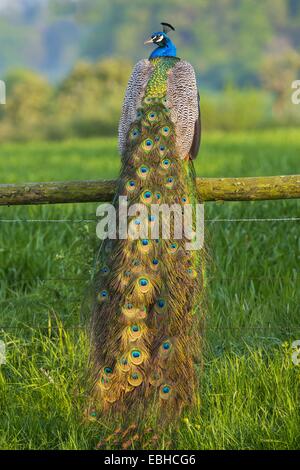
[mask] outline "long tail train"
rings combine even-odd
[[[130,238],[119,240],[105,240],[101,256],[102,264],[96,279],[96,295],[92,324],[93,352],[93,366],[95,379],[94,394],[98,405],[104,410],[114,409],[123,412],[130,409],[144,408],[153,402],[160,414],[164,409],[172,415],[181,410],[182,406],[193,402],[197,385],[197,378],[194,365],[195,360],[200,354],[200,322],[203,315],[201,304],[203,289],[203,252],[189,251],[185,247],[188,240],[184,235],[181,239],[171,238],[176,224],[175,217],[171,221],[171,237],[151,239],[150,230],[157,221],[148,210],[152,204],[172,206],[175,202],[183,209],[186,204],[192,204],[194,220],[197,201],[193,163],[189,158],[183,159],[176,146],[176,132],[166,97],[159,98],[146,96],[137,110],[136,119],[131,125],[127,137],[119,184],[118,196],[128,197],[129,225]],[[148,225],[148,236],[139,238],[141,232]],[[136,204],[141,204],[140,211],[136,211]]]

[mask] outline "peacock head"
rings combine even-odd
[[[175,31],[175,28],[171,25],[167,23],[160,23],[163,27],[163,31],[153,33],[151,36],[144,44],[154,44],[157,48],[151,53],[150,58],[151,59],[159,57],[176,57],[176,47],[169,37],[167,33],[172,30]]]

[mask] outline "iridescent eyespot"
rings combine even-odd
[[[149,169],[146,165],[142,165],[138,170],[137,172],[139,177],[143,179],[146,179],[148,175],[150,170]]]
[[[109,272],[109,268],[106,266],[105,266],[101,268],[100,271],[103,275],[107,275]]]
[[[164,159],[161,163],[161,167],[166,170],[170,167],[171,163],[172,162],[168,159]]]
[[[138,350],[134,350],[133,352],[132,350],[132,357],[137,358],[138,358],[142,355],[141,354]]]
[[[133,308],[133,304],[129,303],[128,302],[125,306],[126,309],[131,310]]]
[[[162,345],[162,349],[165,351],[169,351],[171,348],[171,343],[169,341],[165,341]]]
[[[139,240],[139,248],[142,253],[145,254],[149,253],[152,244],[151,240],[145,239],[141,239],[143,240]]]
[[[142,202],[147,203],[145,204],[150,204],[152,200],[152,192],[148,190],[147,190],[143,192],[141,198]]]
[[[183,196],[181,199],[181,201],[184,205],[185,204],[189,202],[189,200],[187,196]]]
[[[131,349],[130,358],[131,362],[135,365],[141,365],[144,360],[145,355],[144,355],[142,351],[138,349],[133,349],[132,351]]]
[[[159,152],[162,157],[166,152],[166,147],[164,145],[160,145],[159,148]]]
[[[142,145],[144,150],[147,152],[151,151],[151,150],[153,147],[153,140],[149,138],[148,138],[144,140]]]
[[[144,101],[146,104],[150,104],[152,102],[152,98],[148,97],[147,96],[144,100]]]
[[[172,389],[170,385],[166,384],[165,384],[160,387],[160,391],[159,394],[161,399],[166,400],[170,399],[170,398],[172,395]]]
[[[168,252],[172,254],[176,253],[178,249],[178,244],[175,242],[171,243],[168,247]]]
[[[174,185],[174,178],[172,177],[168,177],[166,181],[166,182],[165,186],[169,189],[172,189]]]
[[[161,130],[161,134],[164,136],[168,136],[170,133],[170,127],[166,126],[164,126]]]
[[[142,111],[138,110],[137,113],[137,117],[139,120],[142,116]]]
[[[131,192],[135,191],[136,187],[136,185],[135,181],[131,180],[132,181],[128,181],[126,185],[126,187],[127,191]]]
[[[155,140],[154,138],[155,142],[159,142],[160,140],[160,136],[155,136]]]
[[[108,300],[109,295],[107,290],[102,290],[98,295],[98,300],[101,302]]]
[[[155,271],[157,271],[159,268],[159,264],[160,264],[158,259],[157,258],[153,258],[151,262],[151,268]]]
[[[161,197],[162,197],[161,193],[157,192],[156,191],[155,196],[156,201],[159,205],[161,202]]]
[[[111,369],[113,368],[107,367],[104,368],[104,373],[108,375],[112,374],[113,370]]]
[[[164,299],[158,299],[157,304],[157,306],[161,309],[163,309],[164,308],[166,303],[165,303]]]
[[[129,332],[128,332],[130,340],[131,341],[135,341],[141,338],[143,331],[141,327],[137,324],[133,324],[133,325],[129,327]]]
[[[148,279],[144,277],[140,278],[139,278],[137,282],[139,287],[139,290],[144,294],[146,294],[149,290],[151,286]]]
[[[139,129],[136,128],[132,130],[130,134],[131,139],[136,139],[140,134],[140,133]]]
[[[149,121],[152,122],[156,121],[157,119],[157,113],[152,111],[150,112],[149,112],[147,116]]]
[[[130,374],[128,378],[128,383],[132,386],[137,387],[141,385],[144,379],[142,373],[139,371],[135,371]]]

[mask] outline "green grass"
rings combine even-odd
[[[209,251],[205,353],[205,368],[200,377],[198,407],[185,413],[171,444],[172,448],[193,449],[294,449],[300,447],[299,368],[292,363],[291,343],[300,338],[299,306],[300,302],[299,263],[300,259],[300,222],[209,222],[212,219],[271,218],[300,217],[300,201],[279,201],[275,202],[206,204],[206,239]],[[0,222],[0,339],[6,343],[7,364],[0,367],[0,449],[90,449],[111,432],[107,423],[84,423],[82,416],[86,401],[85,373],[88,356],[88,339],[84,327],[88,317],[88,303],[84,301],[92,271],[97,242],[94,223],[86,221],[77,223],[23,222],[16,223]],[[111,139],[58,143],[2,144],[0,148],[0,179],[2,183],[10,182],[110,178],[117,176],[119,165],[116,140]],[[197,174],[205,176],[244,176],[300,173],[299,156],[300,141],[299,130],[279,130],[256,133],[212,133],[204,136],[202,151],[197,161]],[[96,203],[42,207],[0,208],[0,219],[45,219],[89,220],[95,216]],[[167,431],[161,446],[170,446]]]

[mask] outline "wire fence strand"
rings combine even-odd
[[[273,332],[276,331],[282,331],[291,333],[295,331],[300,331],[300,327],[276,327],[269,325],[268,326],[252,327],[226,327],[220,326],[216,327],[210,326],[205,327],[205,332],[210,330],[215,331],[224,331],[222,330],[231,331],[262,331],[269,330]],[[86,329],[89,327],[88,322],[84,325],[63,325],[59,326],[45,325],[25,325],[25,324],[18,326],[0,325],[0,334],[2,330],[18,330],[23,327],[24,328],[32,329],[51,330],[57,330],[66,329],[66,330]]]
[[[212,223],[232,223],[255,222],[300,222],[300,218],[295,217],[291,217],[287,218],[282,217],[280,218],[248,218],[226,219],[206,219],[205,222]],[[98,219],[0,219],[0,223],[73,223],[75,224],[80,223],[96,223]]]

